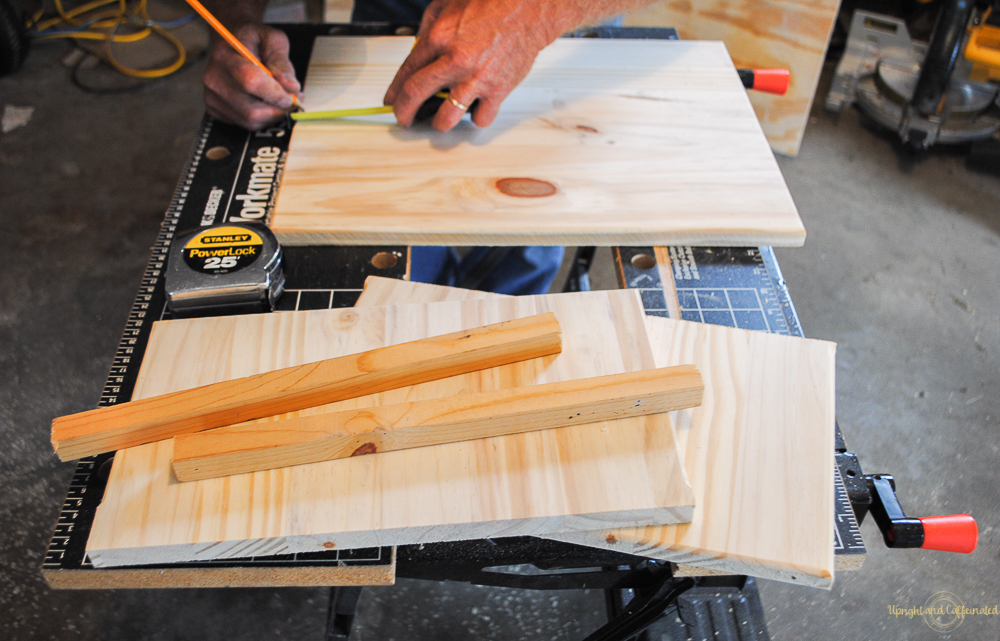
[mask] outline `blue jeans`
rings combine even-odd
[[[564,247],[533,247],[512,247],[485,277],[473,279],[472,287],[485,291],[514,295],[546,294],[561,264]],[[468,285],[469,276],[476,276],[476,267],[489,253],[489,247],[475,247],[463,260],[452,247],[412,247],[411,252],[411,280],[449,286]],[[356,0],[351,21],[362,22],[419,23],[429,0]]]
[[[461,259],[455,249],[448,247],[416,246],[411,248],[411,281],[450,286],[460,286],[508,295],[529,295],[546,293],[562,262],[564,248],[560,246],[539,246],[499,248],[507,253],[494,267],[481,277],[477,277],[474,271],[484,259],[489,260],[489,247],[474,247],[465,258]]]

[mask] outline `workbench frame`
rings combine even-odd
[[[768,639],[754,580],[739,576],[695,576],[712,572],[615,552],[532,537],[522,537],[225,560],[105,569],[94,568],[86,558],[85,547],[97,506],[101,503],[114,452],[79,461],[42,567],[43,574],[55,588],[216,587],[234,585],[339,585],[332,591],[328,638],[347,638],[362,584],[381,583],[394,569],[396,577],[529,589],[605,589],[610,622],[586,640],[631,639],[675,605],[684,619],[683,633],[701,630],[717,639]],[[620,286],[639,290],[647,313],[802,336],[802,330],[771,248],[630,247],[613,249]],[[291,122],[254,133],[217,122],[206,116],[171,202],[127,322],[99,403],[101,407],[130,400],[153,322],[170,316],[165,307],[163,280],[168,251],[176,232],[228,220],[229,205],[249,180],[248,160],[264,145],[287,151]],[[357,299],[368,275],[405,278],[409,254],[406,246],[367,247],[284,247],[287,285],[277,310],[351,307]],[[856,457],[848,452],[837,427],[837,516],[836,555],[839,569],[859,565],[866,551],[853,513],[870,501]],[[355,24],[347,25],[278,25],[291,35],[291,57],[300,78],[304,78],[314,38],[320,35],[412,35],[415,25]],[[573,34],[577,37],[677,38],[673,29],[599,28]],[[587,275],[594,248],[579,249],[565,290],[588,290]],[[720,628],[710,611],[730,612],[735,623]],[[215,189],[224,193],[216,209],[205,206]]]

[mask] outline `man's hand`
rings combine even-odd
[[[399,124],[410,127],[420,106],[438,91],[449,88],[452,101],[446,99],[431,122],[436,130],[447,131],[460,121],[466,111],[453,103],[468,107],[479,100],[472,112],[473,123],[484,128],[494,122],[501,103],[529,72],[538,53],[562,33],[563,25],[574,20],[572,15],[553,16],[548,0],[434,0],[424,13],[416,45],[397,73],[384,98],[384,104],[393,106]]]
[[[257,23],[249,23],[233,30],[233,34],[275,75],[273,79],[246,59],[220,38],[216,38],[211,49],[208,67],[203,78],[207,111],[214,118],[252,130],[258,130],[283,118],[293,104],[291,93],[299,94],[301,88],[289,58],[289,43],[285,33]]]

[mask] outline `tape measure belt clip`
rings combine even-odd
[[[168,308],[175,313],[250,304],[264,304],[271,310],[283,291],[284,283],[281,248],[273,234],[265,225],[254,223],[226,223],[179,234],[174,240],[170,250],[165,288]]]

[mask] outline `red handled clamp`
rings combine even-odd
[[[876,474],[864,476],[873,500],[869,510],[882,533],[887,546],[891,548],[919,548],[964,553],[970,553],[976,548],[978,540],[978,527],[972,516],[965,514],[912,518],[905,516],[895,492],[895,479],[890,475]]]
[[[787,91],[790,81],[790,74],[788,69],[736,69],[745,88],[781,95],[784,95]]]

